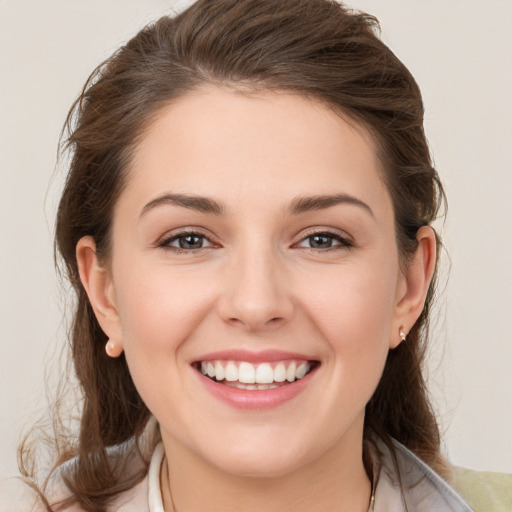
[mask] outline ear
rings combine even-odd
[[[402,273],[398,287],[397,299],[390,337],[390,349],[396,348],[401,343],[400,329],[406,335],[415,323],[423,310],[428,290],[435,270],[437,253],[436,244],[436,236],[434,230],[428,226],[423,226],[418,230],[417,235],[418,246],[406,270]]]
[[[99,324],[109,340],[106,346],[106,352],[111,357],[117,357],[123,352],[123,341],[120,320],[116,303],[114,288],[110,271],[102,265],[97,256],[96,251],[96,246],[94,240],[91,236],[87,236],[80,239],[76,247],[76,256],[80,278]]]

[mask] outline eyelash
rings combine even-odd
[[[341,249],[350,249],[354,247],[354,243],[349,239],[337,233],[326,230],[314,230],[307,233],[303,236],[299,242],[300,243],[306,240],[311,239],[316,236],[322,236],[333,240],[339,242],[339,245],[335,245],[327,248],[322,249],[318,249],[310,247],[304,247],[314,253],[322,253],[334,250]]]
[[[327,248],[319,249],[311,247],[302,247],[314,253],[323,253],[334,250],[337,248],[344,249],[350,249],[354,247],[354,243],[350,240],[336,233],[323,230],[318,231],[312,231],[304,235],[298,243],[303,242],[316,236],[322,236],[333,240],[339,242],[339,245],[335,245]],[[183,238],[190,236],[194,236],[213,243],[207,236],[200,232],[191,230],[193,231],[183,231],[173,235],[163,240],[158,246],[167,250],[171,250],[177,254],[189,253],[195,253],[204,249],[209,247],[190,248],[192,249],[181,248],[172,246],[171,243]]]
[[[202,250],[208,247],[203,247],[192,249],[188,249],[170,246],[171,242],[177,241],[181,238],[184,238],[190,236],[194,236],[202,239],[207,240],[211,243],[213,243],[205,234],[197,231],[190,230],[188,231],[183,231],[173,235],[165,239],[161,243],[157,244],[162,248],[169,250],[171,250],[177,254],[188,253],[195,253]]]

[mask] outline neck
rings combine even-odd
[[[205,510],[214,510],[220,512],[252,512],[256,510],[265,510],[265,512],[366,512],[369,506],[371,491],[371,485],[364,468],[362,456],[362,440],[348,439],[308,464],[284,475],[268,477],[245,477],[231,474],[209,464],[170,439],[163,437],[166,450],[166,459],[162,469],[161,484],[165,512],[197,512]],[[167,465],[167,455],[170,461]]]

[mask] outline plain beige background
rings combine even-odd
[[[438,408],[448,454],[455,463],[478,469],[512,472],[512,339],[510,323],[512,315],[512,95],[512,4],[511,0],[350,0],[348,4],[376,15],[381,20],[384,39],[415,75],[422,89],[426,107],[426,128],[438,169],[444,181],[450,202],[448,221],[440,226],[452,263],[441,306],[429,363],[429,380]],[[65,339],[62,323],[63,297],[53,270],[52,237],[55,208],[62,180],[62,169],[53,177],[58,136],[67,110],[91,70],[147,22],[185,3],[165,0],[0,0],[0,474],[13,473],[16,467],[15,449],[21,434],[46,407],[44,367],[59,351]],[[50,365],[49,383],[56,376],[58,365]],[[449,274],[446,254],[443,273]]]

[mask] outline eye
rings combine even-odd
[[[179,251],[192,251],[214,246],[213,244],[206,236],[201,233],[193,232],[182,232],[172,236],[172,237],[165,239],[160,245],[161,247],[173,249]]]
[[[329,232],[315,232],[302,239],[296,246],[316,250],[328,250],[337,247],[344,248],[349,248],[353,246],[352,242],[338,234]]]

